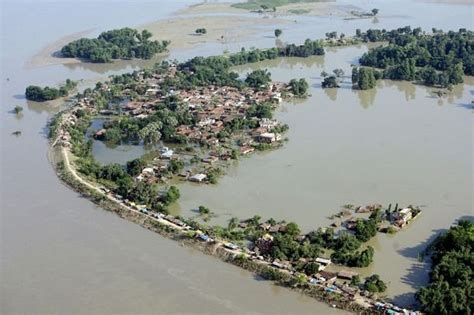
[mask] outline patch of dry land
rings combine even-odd
[[[55,56],[63,46],[70,42],[81,38],[89,35],[94,30],[90,29],[87,30],[71,34],[61,38],[56,41],[49,44],[41,49],[38,53],[31,57],[31,59],[26,62],[25,67],[29,68],[45,66],[57,64],[64,64],[77,63],[81,61],[74,58],[60,58]]]
[[[138,29],[146,29],[155,35],[151,39],[167,40],[171,40],[170,49],[176,48],[180,49],[185,48],[191,48],[196,45],[200,44],[216,42],[222,42],[227,43],[240,41],[245,38],[261,32],[265,30],[266,25],[269,30],[273,30],[273,26],[291,22],[289,20],[274,18],[270,19],[259,16],[252,17],[242,16],[193,16],[191,17],[180,17],[154,22],[142,26]],[[208,34],[198,35],[194,33],[197,28],[205,28]]]
[[[300,3],[295,3],[277,7],[275,12],[270,11],[263,13],[254,12],[251,14],[260,15],[283,16],[300,15],[323,16],[337,16],[346,17],[351,16],[351,11],[358,10],[360,9],[358,7],[351,5],[341,5],[334,2],[326,1],[320,1],[322,2]],[[190,6],[177,12],[177,14],[182,15],[213,14],[249,14],[251,11],[243,9],[232,7],[230,3],[208,4],[204,3]]]
[[[313,3],[302,3],[285,5],[277,8],[276,12],[260,13],[250,13],[249,11],[232,7],[230,3],[208,4],[193,5],[176,12],[171,18],[142,25],[137,29],[147,29],[153,33],[153,39],[171,41],[170,49],[188,49],[200,44],[211,43],[227,43],[238,42],[262,32],[271,31],[277,26],[293,22],[285,17],[293,15],[334,16],[346,17],[351,16],[350,11],[356,10],[356,7],[349,5],[340,5],[330,2],[317,2]],[[84,30],[61,38],[45,47],[26,63],[26,67],[36,67],[59,64],[69,64],[80,63],[80,60],[72,58],[61,58],[56,56],[60,49],[69,42],[91,34],[93,30]],[[207,34],[199,35],[195,34],[196,28],[206,28]]]

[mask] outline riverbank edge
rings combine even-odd
[[[171,226],[163,224],[140,213],[131,212],[122,205],[107,198],[104,193],[98,192],[99,188],[95,191],[77,179],[72,172],[67,155],[69,150],[50,142],[48,153],[49,159],[58,177],[63,184],[75,191],[104,210],[109,212],[113,212],[121,218],[139,225],[144,228],[169,239],[180,243],[180,245],[199,251],[204,254],[212,256],[217,258],[224,262],[240,267],[262,278],[273,282],[274,285],[291,289],[325,303],[333,307],[356,314],[382,314],[374,309],[368,308],[356,303],[337,293],[329,293],[317,287],[306,284],[295,286],[296,277],[280,271],[272,267],[263,264],[229,252],[219,245],[207,243],[187,236],[185,231],[176,229]],[[279,274],[279,280],[272,280],[268,278],[268,271]],[[69,110],[67,109],[57,115],[62,115]]]

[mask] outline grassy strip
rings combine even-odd
[[[317,0],[247,0],[247,2],[239,3],[232,4],[232,7],[242,9],[249,10],[270,9],[291,4],[296,3],[304,3],[321,2]]]

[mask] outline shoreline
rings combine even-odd
[[[59,179],[64,184],[98,206],[103,210],[115,213],[121,218],[136,224],[171,240],[179,242],[181,246],[198,250],[202,253],[219,259],[224,262],[240,267],[279,286],[294,290],[336,308],[357,314],[382,314],[378,311],[350,300],[342,294],[326,292],[323,287],[319,287],[306,283],[300,286],[295,285],[296,277],[280,270],[265,263],[248,259],[236,251],[224,247],[222,240],[214,243],[203,242],[187,236],[187,231],[181,227],[168,221],[151,217],[120,203],[113,197],[107,195],[96,186],[79,176],[71,164],[69,158],[69,149],[56,147],[58,138],[49,145],[48,157]],[[279,276],[277,280],[268,277],[269,269],[272,274],[276,272]],[[61,115],[70,109],[65,109]]]
[[[169,50],[177,49],[182,50],[191,49],[203,44],[222,44],[237,43],[256,35],[268,32],[272,33],[274,28],[293,23],[293,16],[323,16],[343,18],[350,18],[354,16],[350,12],[360,8],[350,5],[341,5],[325,2],[313,3],[290,4],[280,7],[278,11],[270,16],[263,14],[252,13],[246,10],[231,7],[230,3],[214,4],[198,4],[186,7],[175,12],[167,18],[133,26],[138,30],[148,29],[153,35],[152,40],[171,40]],[[65,44],[91,34],[97,29],[93,28],[64,36],[52,42],[45,46],[28,60],[25,64],[27,69],[64,64],[93,64],[74,58],[65,58],[54,56]],[[198,35],[194,33],[196,27],[204,27],[208,30],[206,35]],[[298,10],[309,10],[308,14],[294,14]],[[230,13],[233,18],[228,18]]]

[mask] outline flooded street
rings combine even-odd
[[[81,88],[113,74],[131,71],[165,58],[185,59],[199,54],[208,55],[237,51],[242,47],[271,47],[276,41],[268,33],[250,35],[241,41],[222,44],[203,44],[187,50],[176,50],[150,61],[122,61],[107,65],[77,64],[25,67],[30,58],[59,38],[87,30],[92,34],[115,27],[134,26],[165,18],[186,5],[199,2],[166,0],[159,3],[107,1],[101,2],[2,2],[2,64],[1,159],[0,314],[82,314],[129,313],[152,314],[165,310],[169,314],[339,314],[343,313],[291,291],[254,279],[250,273],[188,249],[99,209],[60,183],[47,158],[47,121],[63,104],[41,104],[25,101],[23,94],[27,85],[56,85],[67,79],[84,79]],[[269,69],[273,79],[283,81],[303,77],[310,83],[312,96],[305,100],[283,104],[275,116],[289,125],[288,140],[280,150],[255,154],[229,167],[217,186],[200,186],[187,183],[179,185],[182,198],[172,211],[187,216],[194,216],[192,209],[204,204],[218,215],[211,223],[225,224],[233,215],[243,218],[255,215],[295,221],[306,231],[328,225],[330,215],[336,213],[342,204],[393,203],[423,205],[424,213],[414,223],[396,235],[379,235],[372,241],[376,251],[373,265],[362,273],[378,273],[388,284],[388,296],[403,304],[412,304],[414,291],[426,282],[428,266],[417,261],[418,254],[438,232],[447,228],[458,218],[472,214],[473,140],[472,104],[474,79],[469,77],[447,97],[436,98],[430,89],[403,82],[379,81],[377,88],[369,91],[353,91],[350,86],[350,68],[368,48],[361,46],[329,50],[321,57],[281,59],[235,68],[242,74],[261,67]],[[367,9],[380,8],[378,19],[349,20],[333,17],[295,17],[297,23],[285,24],[282,42],[300,42],[307,38],[318,38],[333,30],[351,35],[358,28],[392,28],[405,26],[448,29],[472,28],[473,6],[403,1],[337,1],[343,5],[352,4]],[[94,152],[101,162],[124,162],[144,152],[142,147],[107,148],[103,143],[95,143]],[[340,89],[321,90],[321,71],[329,72],[336,68],[345,70],[344,84]],[[16,105],[24,106],[23,114],[16,115],[9,111]],[[19,138],[10,134],[17,129],[23,132]]]

